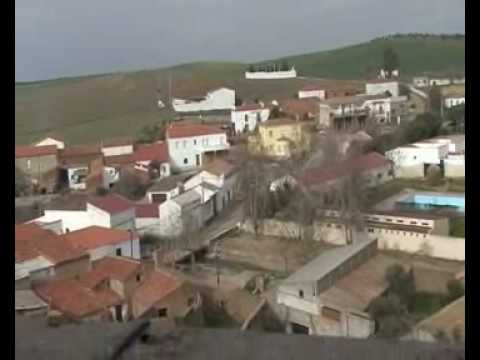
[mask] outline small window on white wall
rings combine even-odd
[[[188,158],[184,158],[184,162],[183,160],[184,164],[188,164]]]

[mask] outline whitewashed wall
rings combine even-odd
[[[293,67],[291,70],[287,71],[265,72],[261,71],[257,72],[245,72],[245,78],[248,79],[286,79],[293,78],[297,77],[297,73],[295,69]]]
[[[367,83],[366,86],[366,93],[369,95],[376,95],[385,93],[387,91],[389,92],[395,97],[399,96],[399,83],[395,81],[391,82],[379,83]]]
[[[81,229],[88,227],[92,225],[92,220],[88,213],[82,210],[78,211],[56,210],[45,210],[43,216],[33,220],[30,222],[44,222],[48,223],[60,220],[62,221],[62,232],[66,232],[68,228],[70,232]]]
[[[298,95],[299,99],[310,98],[317,98],[323,100],[325,99],[326,95],[326,94],[325,90],[300,90],[298,93]]]
[[[102,152],[106,157],[111,156],[115,156],[132,154],[134,150],[133,149],[133,144],[129,145],[113,146],[106,147],[102,147]]]
[[[50,138],[46,138],[42,140],[35,144],[35,146],[43,146],[54,145],[58,148],[56,149],[64,149],[65,147],[65,146],[64,142]]]
[[[231,89],[223,88],[211,92],[207,94],[204,100],[198,101],[193,101],[182,99],[173,99],[172,104],[173,107],[176,112],[197,112],[201,111],[224,110],[229,110],[235,108],[235,91]]]
[[[138,238],[133,238],[133,254],[132,251],[132,243],[130,240],[117,244],[105,246],[94,249],[88,251],[91,257],[91,261],[95,261],[103,258],[109,256],[116,256],[116,250],[121,248],[121,256],[126,257],[132,257],[136,259],[140,259],[140,242]]]
[[[167,144],[171,162],[171,165],[173,169],[182,171],[192,169],[202,165],[202,154],[205,152],[212,151],[225,150],[230,147],[225,133],[216,134],[201,136],[167,139]],[[197,155],[199,159],[199,165],[197,165]],[[187,163],[185,165],[185,159]]]
[[[248,131],[254,131],[259,123],[262,123],[268,120],[271,111],[267,108],[262,109],[243,111],[238,111],[232,110],[231,115],[231,120],[234,125],[235,133],[243,133],[245,130],[248,123]]]

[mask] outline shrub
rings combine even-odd
[[[462,282],[456,279],[452,279],[448,281],[447,286],[448,295],[447,296],[448,302],[454,301],[455,300],[461,297],[465,294],[465,290],[463,285]]]
[[[135,175],[128,172],[122,174],[118,182],[114,186],[114,191],[119,194],[131,200],[137,200],[145,196],[146,188],[147,188],[142,179]]]

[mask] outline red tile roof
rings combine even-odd
[[[135,208],[135,214],[136,218],[158,218],[159,216],[159,204],[134,204]]]
[[[47,145],[45,146],[15,146],[15,158],[36,157],[54,155],[58,154],[57,153],[57,147],[54,145]]]
[[[384,156],[375,152],[365,154],[358,156],[349,158],[336,164],[329,166],[323,166],[306,170],[300,179],[304,185],[314,185],[319,184],[344,177],[348,175],[352,175],[356,172],[364,172],[389,165],[390,163]]]
[[[154,306],[158,302],[181,286],[181,282],[172,275],[165,272],[153,271],[149,276],[135,291],[135,292],[131,301],[141,303],[145,308],[147,310]]]
[[[311,114],[313,115],[319,113],[319,101],[312,99],[288,99],[280,102],[280,106],[286,114],[302,116],[306,114]]]
[[[182,138],[189,137],[202,136],[225,133],[225,131],[219,128],[212,126],[200,124],[190,124],[192,123],[186,124],[177,123],[169,126],[166,132],[167,138]]]
[[[168,150],[166,142],[161,141],[153,144],[145,145],[139,145],[132,156],[134,161],[151,161],[156,160],[160,162],[168,162],[169,158]]]
[[[130,232],[125,230],[111,229],[98,226],[91,226],[86,228],[74,231],[61,235],[63,241],[67,242],[77,249],[90,250],[109,245],[118,244],[130,240],[131,238]],[[132,234],[135,239],[137,234]]]
[[[33,259],[40,256],[43,256],[55,265],[88,256],[83,250],[75,248],[71,244],[64,242],[60,236],[49,230],[44,229],[34,223],[15,225],[15,257],[16,261],[21,262]]]
[[[125,211],[133,207],[132,206],[129,201],[118,195],[114,194],[110,194],[102,197],[97,197],[89,199],[88,202],[92,205],[105,211],[110,214],[116,214]]]
[[[261,105],[257,104],[246,104],[239,106],[235,107],[235,111],[246,111],[261,110],[263,109]]]
[[[132,259],[117,257],[106,257],[102,259],[94,262],[92,270],[82,275],[78,280],[86,287],[92,289],[102,282],[107,279],[113,279],[121,281],[126,281],[142,269],[141,263]]]
[[[129,154],[125,155],[121,155],[104,157],[105,161],[105,164],[109,166],[120,166],[125,165],[132,164],[135,162],[134,158],[134,154]]]
[[[112,290],[108,289],[103,289],[94,291],[82,285],[79,281],[71,279],[56,280],[33,289],[41,299],[50,304],[51,308],[57,310],[66,315],[75,318],[80,318],[98,313],[107,310],[108,308],[122,303],[121,297]]]
[[[316,91],[325,90],[323,89],[318,85],[308,85],[300,89],[300,91]]]

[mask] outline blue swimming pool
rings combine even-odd
[[[465,196],[463,195],[440,194],[436,195],[432,194],[414,194],[406,198],[398,201],[397,200],[397,204],[403,207],[410,207],[418,209],[450,208],[459,212],[465,212]]]

